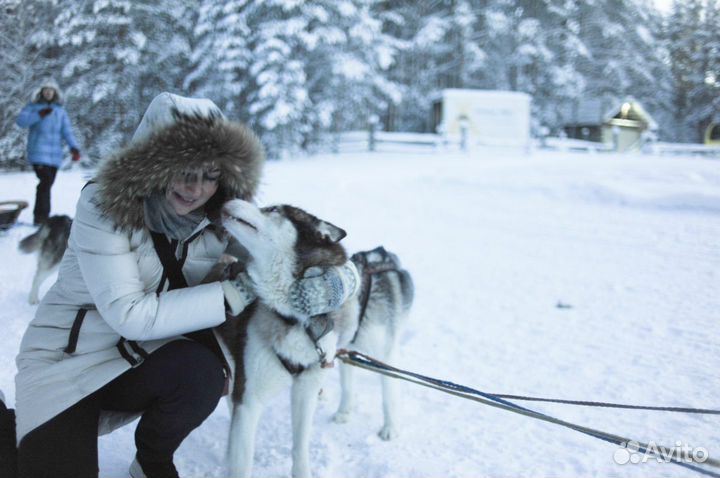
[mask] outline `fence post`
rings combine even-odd
[[[331,152],[335,154],[339,153],[340,134],[338,131],[334,131],[332,132],[331,133]]]
[[[617,125],[613,125],[611,129],[614,149],[614,151],[618,152],[620,148],[620,134],[621,130],[620,129]]]
[[[376,131],[379,120],[378,116],[373,114],[368,119],[368,128],[369,132],[368,147],[369,151],[374,152],[376,149]]]
[[[461,116],[459,121],[460,131],[460,146],[462,151],[467,151],[468,147],[469,122],[465,116]]]

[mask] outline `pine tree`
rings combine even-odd
[[[56,14],[48,35],[36,39],[36,46],[57,59],[55,75],[64,87],[67,100],[66,105],[78,135],[84,139],[84,151],[93,157],[103,156],[126,140],[127,136],[137,124],[139,115],[137,99],[139,67],[142,51],[147,42],[147,36],[134,25],[132,11],[136,4],[120,0],[97,0],[88,2],[70,2],[55,6]]]
[[[399,43],[384,31],[382,16],[382,5],[377,0],[357,0],[339,3],[331,0],[317,1],[313,7],[304,6],[304,17],[310,19],[303,35],[302,47],[308,59],[305,69],[308,80],[308,88],[312,109],[308,118],[315,132],[329,129],[333,131],[366,128],[369,123],[375,123],[390,104],[398,103],[401,94],[395,83],[385,74],[395,61]]]
[[[0,87],[4,93],[0,97],[0,165],[4,168],[12,168],[27,167],[24,157],[25,143],[27,132],[15,126],[15,119],[24,105],[31,100],[31,92],[39,86],[37,83],[46,72],[46,61],[41,52],[31,46],[30,38],[38,32],[42,32],[45,24],[49,19],[47,11],[42,4],[17,0],[1,0],[0,5],[0,66]]]
[[[586,83],[585,78],[576,70],[579,59],[588,56],[589,52],[579,35],[579,25],[576,19],[577,4],[563,0],[528,0],[517,2],[500,2],[484,16],[484,25],[492,34],[487,37],[493,46],[485,49],[502,52],[492,57],[490,70],[501,72],[496,88],[528,93],[532,98],[532,111],[533,131],[537,132],[541,126],[557,130],[561,125],[557,112],[560,105],[581,95]]]
[[[720,5],[717,0],[708,0],[706,4],[703,27],[699,33],[701,48],[697,62],[703,77],[703,81],[695,86],[691,94],[691,102],[698,107],[688,118],[690,122],[698,125],[702,136],[709,123],[720,121]]]
[[[138,74],[137,95],[141,113],[153,98],[160,92],[167,91],[183,94],[185,78],[191,67],[190,51],[193,47],[194,34],[193,30],[197,19],[196,2],[192,0],[164,0],[143,3],[133,2],[132,16],[135,26],[147,39],[141,51]]]
[[[226,112],[245,121],[260,134],[271,155],[278,156],[284,151],[319,140],[320,133],[327,129],[346,129],[366,124],[371,113],[384,108],[384,99],[393,94],[392,86],[381,74],[391,61],[392,47],[381,30],[381,23],[372,17],[372,0],[350,0],[339,3],[331,0],[260,2],[233,0],[220,5],[207,0],[201,7],[196,28],[197,44],[192,56],[194,67],[185,84],[195,93],[218,98]]]
[[[720,72],[720,36],[719,32],[720,22],[717,2],[713,0],[689,0],[685,2],[675,2],[667,29],[674,82],[674,106],[676,113],[676,122],[681,128],[677,139],[685,141],[702,142],[704,130],[715,117],[720,109],[720,99],[718,94],[720,86],[718,79]]]
[[[225,112],[230,115],[243,116],[246,104],[245,97],[249,89],[247,74],[250,64],[250,37],[253,31],[248,23],[248,17],[253,7],[247,0],[231,0],[223,2],[212,0],[204,0],[199,5],[196,22],[193,29],[193,44],[190,56],[191,65],[183,83],[184,89],[192,95],[208,97],[214,99]]]
[[[29,92],[42,79],[53,75],[66,92],[66,103],[79,137],[84,138],[85,152],[96,158],[127,141],[152,97],[164,90],[213,99],[229,116],[244,121],[259,133],[273,157],[321,143],[326,133],[366,128],[380,119],[382,128],[405,131],[430,131],[432,104],[443,88],[473,88],[524,91],[532,96],[534,126],[557,130],[563,125],[562,108],[580,98],[605,98],[610,103],[634,96],[661,125],[661,137],[696,141],[717,110],[720,54],[718,0],[682,0],[668,19],[659,16],[649,0],[448,0],[425,2],[406,0],[219,0],[93,0],[78,2],[0,0],[4,14],[0,19],[1,83],[5,92],[0,122],[3,134],[0,146],[6,156],[21,155],[22,134],[11,123]]]
[[[486,50],[480,46],[482,38],[478,33],[478,12],[484,11],[484,2],[476,0],[455,0],[444,2],[416,2],[406,1],[383,2],[385,28],[396,44],[397,59],[388,76],[398,85],[403,98],[399,104],[390,104],[385,122],[388,128],[406,131],[429,131],[433,125],[430,112],[434,101],[442,89],[455,88],[482,87],[494,83],[483,76],[489,70],[486,60]]]

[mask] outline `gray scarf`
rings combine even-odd
[[[146,225],[151,231],[163,233],[171,239],[183,240],[190,236],[195,229],[205,217],[204,211],[200,208],[183,216],[176,214],[172,207],[168,202],[163,193],[159,192],[145,198],[144,204],[144,216]]]

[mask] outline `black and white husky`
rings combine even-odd
[[[65,215],[56,215],[50,217],[36,232],[22,239],[19,244],[19,249],[25,253],[38,252],[37,268],[33,280],[28,300],[30,304],[37,304],[39,300],[39,288],[44,281],[57,270],[66,249],[72,223],[72,219]]]
[[[294,281],[318,267],[343,264],[348,258],[338,241],[346,235],[342,229],[291,206],[278,206],[262,209],[240,200],[232,200],[223,207],[223,226],[250,254],[247,271],[253,280],[259,300],[247,307],[237,319],[231,319],[218,329],[226,354],[232,357],[233,377],[231,396],[231,421],[228,448],[229,471],[232,476],[251,476],[256,427],[263,408],[280,390],[291,387],[292,426],[293,430],[292,476],[310,476],[309,455],[310,427],[322,381],[322,365],[333,360],[337,340],[332,321],[328,315],[296,317],[289,303],[290,289]]]
[[[256,428],[263,408],[279,391],[290,388],[293,437],[292,454],[292,476],[311,476],[309,458],[309,441],[312,421],[326,365],[332,362],[337,346],[352,343],[351,348],[376,350],[368,345],[378,337],[378,332],[384,328],[390,340],[383,340],[381,350],[391,349],[397,327],[395,311],[406,310],[412,300],[412,284],[404,271],[389,280],[393,273],[386,269],[376,273],[388,276],[372,281],[366,299],[362,292],[350,300],[338,311],[313,317],[295,317],[288,301],[290,288],[295,279],[315,273],[319,267],[343,264],[347,259],[346,252],[338,242],[345,236],[345,231],[300,209],[285,205],[260,209],[242,200],[233,200],[225,205],[223,211],[223,225],[248,251],[250,258],[246,269],[255,284],[259,300],[248,306],[238,318],[228,320],[218,331],[226,355],[232,357],[233,377],[231,396],[231,421],[228,445],[229,473],[233,476],[251,476]],[[391,414],[386,414],[387,439],[394,433]],[[346,398],[341,410],[346,416],[351,402]],[[364,308],[365,318],[361,320],[361,312]]]

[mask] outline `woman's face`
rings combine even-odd
[[[49,102],[53,100],[55,95],[55,91],[53,88],[47,87],[43,87],[41,91],[42,96],[45,101]]]
[[[220,175],[220,168],[214,168],[199,169],[181,173],[171,182],[166,192],[166,198],[174,210],[177,215],[185,215],[205,205],[210,198],[214,195],[218,188]]]

